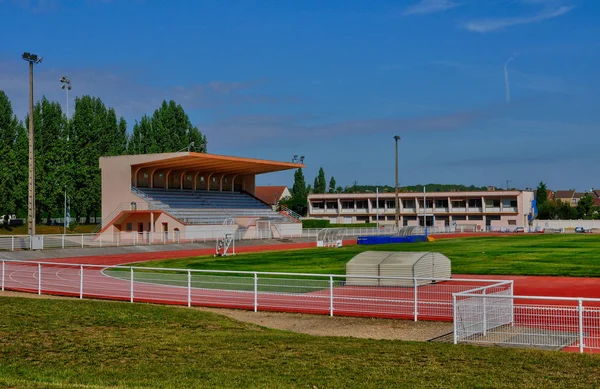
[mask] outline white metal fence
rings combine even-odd
[[[252,239],[289,238],[318,239],[319,234],[328,231],[335,232],[335,235],[344,238],[351,238],[360,236],[393,235],[400,233],[394,226],[379,227],[334,228],[324,229],[320,228],[308,229],[302,229],[301,233],[295,233],[288,230],[275,228],[275,233],[270,230],[262,230],[252,234],[247,234],[247,228],[237,228],[233,226],[218,225],[211,228],[206,228],[199,230],[190,229],[183,232],[172,230],[168,232],[122,232],[111,234],[106,233],[74,234],[58,234],[36,235],[41,245],[40,249],[87,247],[107,247],[153,245],[176,243],[194,243],[209,242],[224,238],[224,234],[233,234],[236,241]],[[0,235],[0,250],[14,251],[31,248],[32,238],[28,235]],[[454,227],[410,227],[408,234],[413,235],[457,233],[468,233],[473,231],[467,226],[458,226]],[[492,229],[488,232],[505,231],[501,229]]]
[[[376,277],[358,276],[352,277],[352,282],[347,282],[348,276],[340,275],[211,270],[170,269],[22,261],[1,260],[0,279],[2,291],[9,290],[92,298],[97,298],[194,306],[208,306],[273,311],[310,313],[334,315],[437,320],[453,320],[452,294],[467,291],[483,285],[496,284],[500,281],[464,279],[434,279],[402,277]],[[373,286],[372,278],[383,279],[407,279],[412,286]],[[512,282],[505,282],[505,288],[512,290]]]
[[[454,343],[469,343],[554,349],[564,349],[582,352],[597,352],[600,348],[600,299],[532,296],[512,296],[501,292],[483,293],[479,290],[457,293],[453,296],[454,306]]]

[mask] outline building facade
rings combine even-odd
[[[479,229],[490,227],[510,227],[527,226],[534,196],[533,191],[483,191],[479,192],[468,192],[398,193],[399,226],[443,226],[469,225]],[[396,210],[396,200],[395,193],[353,193],[349,194],[311,194],[308,198],[308,216],[317,219],[326,219],[335,224],[348,223],[377,223],[389,225],[395,224]]]

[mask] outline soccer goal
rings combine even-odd
[[[319,231],[317,235],[317,247],[342,247],[343,243],[343,239],[345,230],[343,229],[324,229]]]

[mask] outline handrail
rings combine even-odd
[[[302,216],[296,212],[290,209],[286,206],[285,205],[281,205],[280,207],[280,211],[299,221],[300,220],[302,219]]]
[[[122,203],[105,218],[102,219],[100,224],[99,224],[90,232],[93,233],[97,233],[101,231],[104,225],[105,225],[112,220],[122,211],[126,208],[131,207],[131,203],[125,202],[123,203]]]

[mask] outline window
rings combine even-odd
[[[216,181],[216,177],[212,177],[212,182],[215,183]]]
[[[329,209],[337,209],[338,207],[337,201],[329,201],[327,202],[326,203],[326,207]]]
[[[464,215],[456,215],[452,217],[452,220],[455,221],[462,221],[466,220],[466,216]]]
[[[148,178],[149,176],[148,172],[144,172],[143,175],[144,178]]]
[[[481,215],[470,215],[469,218],[469,220],[483,220],[483,216]]]
[[[508,220],[508,224],[509,226],[516,225],[516,220]]]
[[[128,231],[128,232],[132,231],[132,223],[130,222],[126,224],[126,231]]]
[[[224,182],[227,183],[228,183],[228,178],[224,178]]]
[[[482,201],[479,197],[479,199],[469,199],[468,202],[469,207],[481,207],[482,205]]]
[[[435,203],[436,208],[447,208],[448,206],[448,200],[446,199],[437,199],[436,198]]]
[[[200,179],[201,182],[204,182],[205,181],[205,177],[203,176],[201,176]]]
[[[395,200],[387,200],[386,202],[385,200],[386,208],[391,209],[395,209]]]
[[[163,179],[164,177],[164,173],[159,173],[158,175],[159,179]]]
[[[415,208],[415,200],[402,200],[403,209],[404,208]]]
[[[359,208],[368,208],[368,202],[365,200],[357,200],[356,203],[356,207]]]
[[[311,203],[314,210],[315,209],[323,209],[324,205],[325,204],[321,201],[316,201]]]
[[[352,201],[342,201],[341,204],[343,209],[353,209],[354,207],[354,202]]]

